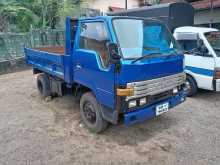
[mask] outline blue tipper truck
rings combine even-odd
[[[33,73],[37,75],[37,86],[40,93],[44,97],[56,95],[61,96],[70,91],[80,99],[80,113],[83,121],[88,128],[93,131],[98,133],[106,129],[109,123],[116,124],[121,120],[128,126],[158,116],[176,106],[184,101],[186,96],[184,65],[184,57],[171,33],[163,23],[157,20],[132,17],[113,16],[101,16],[92,18],[80,19],[66,18],[66,27],[65,48],[61,47],[49,47],[25,48],[26,62],[33,66]]]

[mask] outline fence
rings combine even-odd
[[[52,46],[60,46],[64,44],[64,30],[56,30],[48,29],[46,30],[39,29],[35,30],[31,30],[31,32],[25,33],[0,33],[0,62],[5,61],[11,61],[24,57],[24,47],[33,47]]]

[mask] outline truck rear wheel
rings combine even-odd
[[[50,86],[50,82],[48,76],[46,74],[42,73],[38,75],[37,78],[37,86],[38,90],[41,95],[41,96],[46,97],[50,96],[51,94]]]
[[[192,77],[187,75],[186,84],[188,91],[187,96],[190,97],[194,96],[197,92],[197,86],[196,82]]]
[[[104,120],[102,116],[101,107],[97,101],[95,97],[92,93],[93,92],[88,92],[84,94],[83,94],[80,100],[80,113],[84,123],[92,132],[99,133],[103,131],[107,128],[108,124],[108,122]]]

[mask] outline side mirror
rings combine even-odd
[[[110,55],[110,61],[113,63],[118,63],[120,61],[121,57],[119,54],[118,48],[117,44],[113,43],[107,43],[107,47]]]
[[[209,50],[207,48],[204,44],[203,40],[202,39],[198,39],[197,44],[197,50],[199,55],[200,53],[200,55],[208,57]]]
[[[203,45],[200,50],[202,51],[200,52],[204,55],[209,53],[208,49]]]

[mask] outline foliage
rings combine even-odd
[[[82,6],[85,7],[86,5],[86,4],[85,0],[67,0],[63,1],[63,7],[61,11],[60,9],[60,15],[63,16],[69,15],[70,16],[79,16],[80,12],[81,12],[80,10]]]
[[[1,0],[0,3],[0,20],[4,18],[4,20],[6,19],[10,26],[10,29],[5,29],[4,31],[26,32],[30,30],[31,27],[36,28],[45,28],[49,27],[53,29],[60,24],[58,23],[64,20],[64,19],[67,15],[74,16],[78,16],[80,12],[80,9],[85,2],[85,0]]]
[[[27,8],[23,5],[22,4],[15,1],[8,1],[0,4],[0,13],[1,17],[2,17],[6,18],[9,23],[10,24],[15,25],[15,23],[21,32],[27,31],[31,24],[35,25],[39,19],[37,15],[32,11],[28,8]]]

